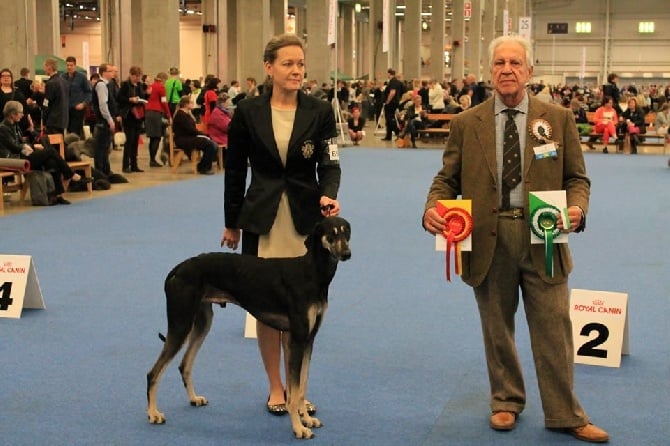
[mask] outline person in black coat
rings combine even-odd
[[[69,88],[66,81],[58,74],[57,67],[57,61],[54,59],[46,59],[44,63],[44,69],[49,77],[45,84],[44,115],[44,124],[46,127],[46,133],[51,134],[63,134],[68,127],[69,119]]]
[[[32,146],[23,141],[19,124],[23,116],[23,106],[20,102],[11,100],[4,105],[3,112],[4,119],[0,125],[0,158],[18,158],[30,160],[31,170],[44,170],[50,173],[54,181],[55,193],[52,204],[70,204],[70,202],[62,197],[64,190],[62,179],[71,179],[75,181],[81,180],[80,175],[74,172],[56,149],[51,146],[46,139],[40,144]]]
[[[197,150],[202,151],[202,157],[197,167],[200,174],[208,175],[213,174],[212,169],[212,163],[216,156],[218,151],[218,147],[216,143],[209,138],[206,134],[197,130],[196,125],[195,118],[190,111],[193,106],[190,96],[183,96],[180,100],[177,111],[173,117],[172,124],[173,136],[175,145],[186,152],[190,157],[193,150]]]
[[[144,104],[146,103],[147,95],[144,85],[141,81],[141,69],[137,66],[131,66],[129,70],[129,77],[126,81],[122,82],[117,97],[117,101],[120,115],[122,119],[123,129],[126,135],[126,141],[123,148],[122,169],[124,173],[139,172],[143,172],[138,165],[138,150],[139,138],[144,119]]]
[[[238,104],[229,128],[224,197],[225,227],[220,244],[235,250],[242,237],[242,253],[262,257],[295,257],[305,254],[304,238],[324,216],[339,215],[339,203],[337,199],[341,176],[337,146],[328,144],[336,135],[335,115],[330,103],[305,94],[301,89],[305,73],[304,45],[301,39],[291,33],[272,37],[265,49],[264,57],[265,70],[271,82],[261,96],[248,98]],[[256,326],[259,348],[269,383],[267,410],[274,415],[287,414],[284,385],[280,374],[282,333],[258,321]],[[248,165],[251,171],[251,181],[247,189]],[[307,401],[307,411],[311,413],[316,409]]]

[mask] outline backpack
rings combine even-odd
[[[52,204],[51,200],[54,196],[55,188],[54,181],[52,175],[48,172],[40,170],[31,171],[28,177],[32,205],[37,206],[48,206]]]

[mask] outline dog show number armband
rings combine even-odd
[[[561,234],[558,225],[558,217],[560,210],[554,206],[544,206],[538,208],[531,214],[529,223],[533,234],[539,238],[544,240],[545,254],[545,272],[549,277],[553,277],[553,251],[554,239]]]
[[[438,208],[438,212],[441,213],[445,220],[445,229],[442,234],[447,243],[446,256],[446,278],[449,283],[451,280],[450,254],[453,249],[454,265],[454,269],[457,275],[461,275],[461,252],[459,242],[463,241],[472,233],[473,223],[472,217],[469,212],[464,209],[456,207],[450,208]]]

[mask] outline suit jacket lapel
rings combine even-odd
[[[476,127],[476,135],[479,141],[479,148],[485,152],[483,154],[495,184],[497,181],[497,171],[495,143],[495,126],[494,103],[493,99],[489,99],[476,108],[476,116],[479,121]],[[471,150],[475,148],[464,148],[464,150]]]
[[[299,91],[298,96],[298,106],[295,115],[292,132],[289,143],[288,152],[290,152],[295,149],[301,149],[302,144],[305,140],[305,134],[309,131],[312,126],[312,123],[315,117],[315,112],[309,105],[308,101],[303,100],[305,94]],[[311,142],[316,143],[316,140]]]
[[[266,147],[270,155],[276,158],[281,164],[281,160],[276,143],[272,123],[272,113],[270,103],[270,94],[264,94],[259,99],[254,114],[251,118],[256,125],[258,135],[262,142],[264,147]]]

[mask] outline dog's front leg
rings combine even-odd
[[[285,353],[288,357],[287,398],[287,409],[289,413],[294,433],[297,439],[309,439],[313,438],[313,434],[310,428],[318,428],[322,426],[321,422],[316,418],[309,415],[306,408],[305,401],[305,389],[306,377],[302,375],[305,370],[305,361],[309,362],[309,352],[306,352],[303,344],[291,342],[290,336],[288,332],[284,332],[282,337],[284,344]]]

